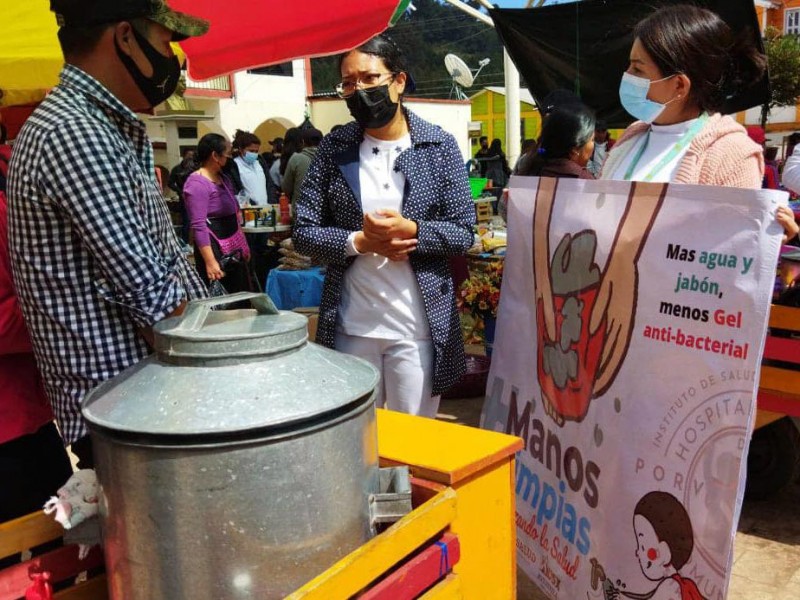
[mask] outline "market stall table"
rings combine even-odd
[[[280,224],[276,225],[260,225],[258,226],[246,225],[242,227],[242,231],[246,234],[273,233],[271,234],[280,233],[290,233],[292,229],[291,225],[283,225]]]
[[[292,225],[247,225],[255,221],[248,218],[242,225],[242,231],[244,232],[251,250],[254,275],[261,286],[270,271],[277,266],[279,257],[278,252],[278,244],[291,236]],[[246,208],[245,214],[251,210]]]
[[[324,271],[319,267],[303,270],[286,270],[274,269],[269,272],[266,285],[266,291],[277,307],[282,310],[291,310],[298,307],[308,307],[319,306],[321,298],[324,279]]]

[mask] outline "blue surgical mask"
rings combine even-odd
[[[652,81],[646,78],[639,77],[625,72],[622,77],[619,89],[619,95],[622,106],[630,115],[637,119],[649,124],[659,117],[668,104],[674,100],[664,103],[658,103],[647,98],[651,84],[669,79],[673,75]]]
[[[250,151],[244,153],[243,160],[249,164],[254,164],[257,162],[258,158],[258,154],[254,152],[248,152]]]

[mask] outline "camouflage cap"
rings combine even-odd
[[[124,21],[137,18],[144,18],[154,21],[174,32],[173,41],[180,41],[190,37],[206,34],[209,28],[208,20],[172,10],[165,0],[50,0],[51,11],[56,14],[59,27],[84,27]]]
[[[208,30],[210,25],[208,21],[204,19],[172,10],[165,0],[150,0],[150,4],[152,8],[152,12],[145,17],[161,25],[174,32],[173,41],[180,41],[192,37],[204,35]]]

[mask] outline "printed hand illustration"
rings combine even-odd
[[[550,276],[550,266],[549,239],[551,215],[555,197],[556,179],[544,178],[540,180],[534,215],[533,232],[533,257],[535,296],[535,307],[542,306],[545,328],[545,335],[550,342],[556,340],[556,320]]]
[[[605,339],[593,391],[595,397],[603,395],[612,384],[626,356],[634,325],[638,290],[638,260],[662,203],[667,189],[667,184],[633,182],[628,203],[609,255],[596,302],[591,315],[589,327],[590,336],[596,332],[605,318]]]
[[[605,320],[604,343],[596,380],[592,391],[595,396],[602,395],[612,383],[626,354],[633,328],[633,319],[635,311],[638,285],[638,272],[637,265],[629,259],[633,258],[627,253],[618,252],[610,257],[601,281],[600,289],[590,318],[589,333],[593,335]]]

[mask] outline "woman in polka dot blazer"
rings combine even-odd
[[[393,41],[383,34],[339,58],[342,81],[336,89],[345,100],[355,120],[324,138],[300,191],[293,239],[299,251],[324,261],[328,266],[321,304],[317,343],[367,359],[379,369],[383,378],[378,390],[378,406],[435,418],[441,393],[460,379],[465,370],[465,356],[448,257],[463,254],[472,244],[475,213],[462,156],[452,135],[416,116],[401,105],[404,91],[413,91],[413,81],[407,73],[402,53]]]

